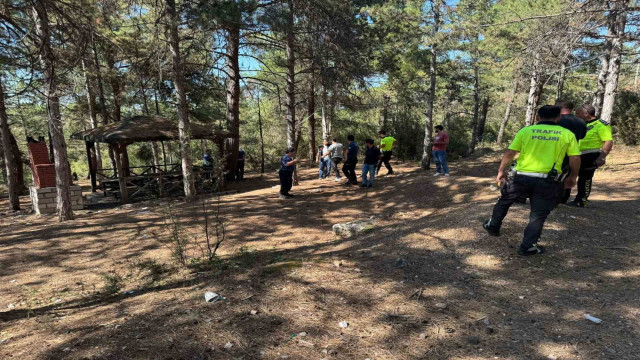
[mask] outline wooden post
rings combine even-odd
[[[167,168],[167,157],[165,149],[165,146],[163,141],[161,141],[162,153],[164,169],[163,172],[166,172]]]
[[[156,175],[160,178],[158,178],[159,194],[160,197],[164,197],[165,193],[165,177],[164,179],[165,174],[164,172],[160,172]]]
[[[96,170],[94,166],[93,165],[93,159],[91,150],[93,147],[95,152],[94,143],[92,142],[86,141],[85,144],[86,144],[86,148],[88,163],[91,182],[92,190],[92,192],[96,192],[97,185],[96,182]]]
[[[121,158],[121,144],[116,144],[112,147],[114,147],[116,166],[118,174],[118,178],[122,204],[126,204],[128,201],[128,195],[127,191],[126,178],[123,169]]]

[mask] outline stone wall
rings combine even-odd
[[[56,212],[56,205],[57,207],[56,199],[57,195],[55,187],[38,188],[34,187],[30,187],[30,196],[33,207],[36,214],[51,214]],[[84,207],[82,194],[82,190],[80,186],[70,186],[72,210],[80,210]]]

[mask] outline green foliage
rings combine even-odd
[[[103,288],[103,293],[110,295],[118,293],[124,286],[124,281],[122,277],[114,271],[108,273],[102,274],[102,278],[104,283]]]
[[[613,119],[615,123],[614,129],[617,130],[617,134],[625,145],[638,145],[640,142],[640,94],[628,91],[623,91],[619,93],[615,106]]]
[[[146,163],[152,163],[153,161],[153,153],[152,146],[149,144],[141,144],[139,147],[138,145],[135,155],[138,159]]]
[[[152,259],[146,259],[139,262],[135,266],[141,271],[146,272],[145,276],[152,282],[159,281],[162,277],[168,270],[167,266]]]

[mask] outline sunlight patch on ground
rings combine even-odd
[[[435,251],[444,251],[445,247],[443,246],[442,242],[431,236],[418,233],[412,233],[405,236],[398,242],[409,249],[415,249]]]
[[[447,297],[454,296],[460,292],[459,290],[452,288],[448,286],[429,286],[431,287],[426,287],[423,292],[423,296],[428,296],[445,298]]]
[[[574,354],[576,349],[576,345],[574,345],[563,343],[557,343],[545,342],[538,345],[538,351],[540,355],[544,358],[551,359],[570,359],[575,358]]]
[[[615,278],[623,278],[640,277],[640,269],[635,269],[631,270],[621,270],[607,271],[603,273],[606,277],[607,276]]]
[[[589,310],[585,309],[577,309],[573,310],[568,310],[562,315],[562,319],[574,322],[583,322],[586,324],[590,323],[589,320],[585,319],[584,315],[588,313],[591,315],[595,317],[600,317],[597,311],[593,312],[589,312]]]
[[[640,328],[640,322],[637,320],[640,319],[640,306],[635,306],[635,307],[627,305],[625,306],[619,306],[618,311],[621,317],[622,318],[626,319],[631,322],[636,329]]]
[[[464,261],[466,264],[471,266],[476,267],[487,270],[497,270],[501,268],[501,261],[496,257],[492,255],[482,254],[474,254],[476,255],[471,255],[467,257]]]

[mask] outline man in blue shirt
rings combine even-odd
[[[236,176],[236,180],[243,180],[244,175],[245,161],[245,152],[241,149],[240,148],[238,152],[237,165]]]
[[[211,177],[211,173],[213,169],[213,160],[210,149],[206,149],[203,155],[202,163],[202,167],[204,171],[204,176],[207,180]]]
[[[359,149],[357,145],[354,140],[354,135],[348,135],[347,138],[348,142],[346,152],[346,159],[344,164],[342,170],[345,175],[347,179],[346,185],[357,185],[357,179],[355,169],[357,162],[357,158]]]
[[[203,155],[203,167],[208,168],[210,168],[209,169],[213,167],[213,159],[211,155],[211,151],[210,149],[206,149]]]
[[[295,153],[295,148],[287,148],[285,155],[281,159],[281,168],[279,171],[279,176],[281,185],[280,194],[280,199],[287,199],[293,197],[293,195],[289,193],[293,185],[293,176],[296,166],[299,161],[298,159],[294,159]]]
[[[382,158],[382,154],[379,148],[374,145],[374,139],[366,139],[365,142],[366,149],[365,150],[365,156],[364,163],[362,169],[362,184],[359,186],[362,188],[368,188],[373,187],[373,184],[378,161]]]

